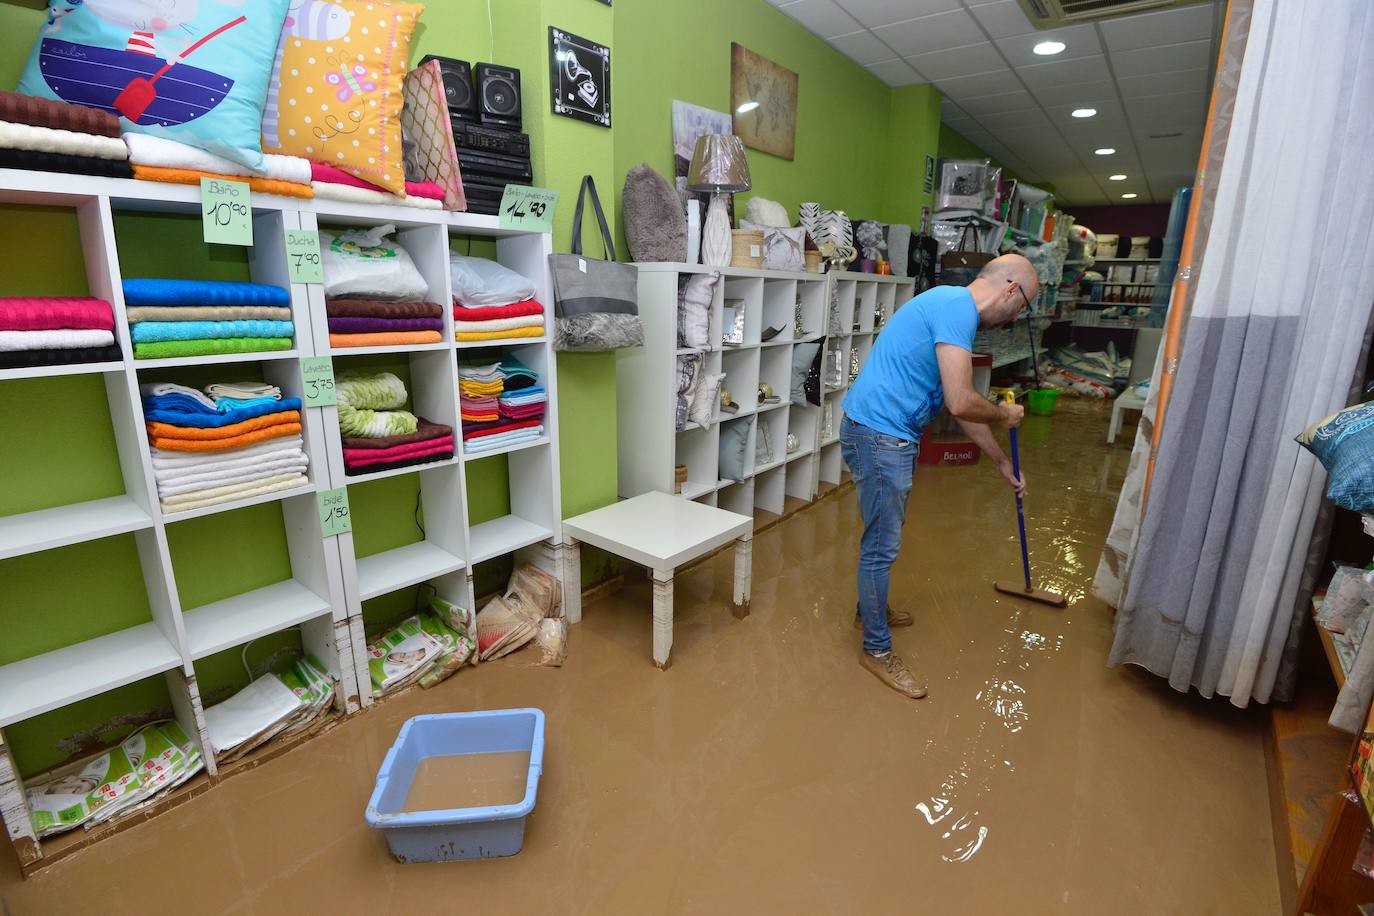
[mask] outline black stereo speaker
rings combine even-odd
[[[508,67],[478,62],[476,70],[477,107],[480,123],[488,125],[494,125],[519,130],[522,124],[522,107],[520,71]]]
[[[421,60],[422,64],[436,59],[440,66],[450,118],[473,122],[478,120],[476,100],[473,88],[471,65],[466,61],[434,55],[427,55]]]

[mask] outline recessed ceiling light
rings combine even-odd
[[[1050,56],[1058,54],[1062,52],[1066,49],[1066,45],[1062,42],[1050,40],[1038,43],[1032,49],[1034,54],[1042,56]]]
[[[1077,109],[1074,109],[1071,113],[1074,118],[1088,118],[1096,115],[1098,111],[1094,108],[1081,108]]]
[[[1126,180],[1128,176],[1124,174],[1116,174],[1109,176],[1109,180],[1114,181],[1122,181]]]
[[[1138,195],[1135,193],[1125,193],[1121,195],[1122,199],[1135,199]]]
[[[1096,155],[1105,156],[1116,154],[1116,148],[1105,147],[1094,150]]]

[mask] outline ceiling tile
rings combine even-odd
[[[839,0],[846,10],[866,26],[877,27],[909,19],[962,9],[960,0]]]
[[[907,57],[908,61],[930,80],[934,81],[997,71],[1009,73],[1001,56],[989,41],[978,44],[935,51]],[[1021,87],[1017,83],[1005,91]]]
[[[1208,68],[1212,57],[1212,43],[1208,40],[1195,41],[1112,53],[1112,65],[1117,77],[1144,76],[1157,73]]]
[[[955,118],[965,118],[969,116],[960,109],[955,100],[946,96],[941,98],[941,116],[943,120],[949,120]]]
[[[1048,128],[1052,126],[1050,121],[1038,107],[1020,109],[998,114],[990,118],[992,129],[1000,133],[1005,133],[1014,127],[1013,133],[1020,134],[1032,128]],[[1012,144],[1015,149],[1021,149],[1022,145],[1019,138]]]
[[[1208,3],[1190,7],[1122,17],[1103,21],[1100,26],[1107,47],[1113,51],[1124,51],[1201,39],[1211,39],[1214,33],[1215,5]]]
[[[1084,83],[1077,83],[1044,87],[1031,86],[1031,93],[1043,106],[1070,106],[1079,107],[1105,101],[1118,101],[1118,96],[1115,83],[1109,80]]]
[[[861,24],[846,13],[832,0],[792,0],[781,5],[779,9],[796,20],[810,31],[826,39],[855,32],[862,28]]]
[[[1037,88],[1107,81],[1112,77],[1102,55],[1085,58],[1018,67],[1017,71],[1028,87]]]
[[[1034,33],[1035,29],[1016,0],[998,0],[998,2],[973,7],[970,11],[988,33],[994,39]]]
[[[938,88],[945,96],[957,99],[984,96],[1020,90],[1023,86],[1010,70],[1004,70],[968,76],[936,80]]]
[[[975,44],[985,40],[984,34],[966,10],[961,10],[913,19],[874,29],[874,33],[901,56],[908,57],[927,52]],[[907,1],[904,5],[909,11],[911,4]]]
[[[900,59],[891,59],[868,65],[866,69],[890,86],[899,87],[913,85],[924,81],[908,64]]]
[[[1205,110],[1208,100],[1207,96],[1198,90],[1131,100],[1126,102],[1126,111],[1133,119],[1137,116],[1161,116],[1177,111],[1185,111],[1191,113]]]
[[[1210,91],[1209,74],[1208,69],[1196,69],[1139,76],[1125,77],[1119,76],[1117,81],[1120,87],[1122,97],[1128,100],[1191,90]]]
[[[829,39],[829,43],[842,53],[861,64],[866,65],[892,59],[894,53],[868,31],[862,30],[851,34]]]
[[[1025,90],[977,98],[961,100],[959,105],[971,115],[978,118],[1034,107],[1035,103],[1032,97]]]
[[[1103,48],[1092,25],[1077,25],[1016,36],[997,39],[996,43],[1012,66],[1016,67],[1078,59],[1103,54]],[[1050,40],[1060,41],[1066,45],[1065,51],[1050,57],[1035,55],[1032,48],[1041,42]]]

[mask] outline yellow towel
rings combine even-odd
[[[494,341],[510,339],[532,338],[543,337],[545,328],[541,325],[500,331],[480,332],[455,332],[455,339],[460,342],[469,341]]]

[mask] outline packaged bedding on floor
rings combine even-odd
[[[374,690],[382,694],[400,689],[416,681],[444,651],[444,645],[424,629],[419,614],[406,619],[373,642],[368,647],[370,677]]]
[[[262,675],[230,698],[206,709],[207,732],[218,759],[224,762],[232,762],[275,738],[293,735],[318,725],[330,707],[334,688],[332,679],[315,659],[305,658],[297,661],[283,674],[269,673]]]
[[[200,751],[174,720],[145,725],[111,750],[62,767],[28,786],[26,796],[33,826],[40,837],[62,832],[79,826],[93,826],[146,803],[181,784],[204,768]]]

